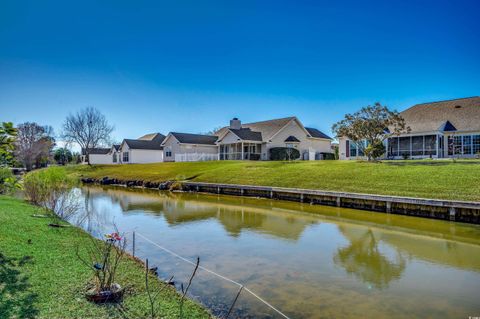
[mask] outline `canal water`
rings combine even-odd
[[[130,239],[131,231],[136,231],[136,254],[143,259],[148,257],[151,265],[158,267],[159,277],[166,278],[173,276],[177,287],[186,282],[193,266],[166,252],[142,237],[144,236],[157,244],[193,261],[199,256],[201,265],[239,282],[292,318],[466,318],[480,315],[480,226],[411,217],[264,199],[198,194],[162,192],[152,190],[115,187],[88,186],[78,190],[85,206],[77,220],[83,228],[98,236],[112,230],[113,224]],[[217,316],[225,315],[238,291],[238,287],[201,269],[191,285],[191,297],[205,305]],[[232,317],[257,318],[280,318],[280,316],[244,290],[237,301]]]

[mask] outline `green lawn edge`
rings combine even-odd
[[[125,310],[128,318],[147,318],[149,306],[144,284],[144,266],[128,257],[120,267],[116,281],[127,288],[127,292],[121,307],[110,305],[95,305],[84,299],[83,292],[92,275],[85,265],[78,260],[75,253],[77,245],[91,245],[91,236],[78,227],[53,228],[48,226],[49,219],[32,217],[32,215],[41,213],[39,208],[31,205],[22,200],[6,196],[0,194],[0,318],[125,318]],[[178,318],[180,296],[173,287],[167,286],[159,299],[159,318]],[[184,318],[212,318],[206,309],[189,299],[184,305]],[[152,275],[150,282],[151,287],[157,289],[165,284]]]
[[[270,161],[226,161],[138,164],[108,165],[78,165],[66,167],[69,172],[79,177],[101,178],[108,177],[123,180],[139,180],[157,182],[171,180],[250,185],[286,187],[357,193],[453,200],[480,201],[480,160],[426,160],[417,160],[371,162],[359,161],[294,161],[290,162]]]

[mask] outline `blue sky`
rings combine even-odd
[[[52,125],[58,133],[66,115],[86,106],[93,106],[102,111],[116,128],[114,139],[133,138],[149,132],[182,131],[200,133],[228,123],[229,119],[235,116],[246,122],[296,115],[308,126],[314,126],[330,134],[331,125],[345,114],[377,100],[399,111],[416,103],[470,96],[480,95],[480,1],[150,1],[17,1],[1,0],[0,5],[0,120],[18,123],[28,121]]]

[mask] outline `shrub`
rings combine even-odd
[[[386,149],[382,142],[381,141],[377,141],[376,143],[370,144],[366,147],[364,151],[366,156],[370,159],[376,160],[378,158],[385,154]]]
[[[14,190],[15,189],[19,188],[19,183],[18,185],[17,179],[9,168],[1,168],[0,166],[0,194],[8,193]]]
[[[48,211],[53,213],[51,217],[56,218],[66,219],[75,212],[76,212],[79,204],[75,195],[71,191],[73,187],[77,185],[77,180],[69,176],[68,176],[64,168],[58,167],[50,167],[52,168],[43,169],[28,173],[24,178],[24,189],[26,197],[33,203],[42,207]]]
[[[114,292],[121,289],[121,288],[115,281],[117,270],[119,265],[122,261],[125,253],[126,243],[125,237],[117,232],[114,232],[110,234],[105,234],[105,240],[102,241],[92,238],[92,245],[86,248],[81,252],[79,247],[77,247],[76,254],[79,259],[92,271],[95,279],[95,286],[92,290],[88,292],[87,297],[94,302],[94,296],[106,292]],[[85,258],[85,250],[87,255]]]
[[[297,149],[293,148],[281,147],[270,148],[270,159],[273,160],[295,160],[300,158],[300,153]]]
[[[336,155],[334,153],[330,153],[322,152],[320,154],[322,155],[322,159],[325,160],[334,160],[336,159]]]

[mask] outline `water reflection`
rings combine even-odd
[[[370,229],[357,231],[353,228],[347,228],[343,226],[339,226],[339,231],[351,242],[347,247],[339,248],[334,258],[335,264],[342,266],[347,272],[354,275],[361,280],[372,285],[376,288],[380,289],[388,287],[389,283],[393,280],[399,279],[404,271],[406,266],[406,259],[397,249],[391,258],[382,252],[379,246],[379,241],[375,236],[374,232]]]
[[[93,233],[105,232],[114,223],[123,231],[136,230],[181,255],[192,259],[199,255],[204,265],[246,285],[295,318],[317,318],[326,317],[347,318],[370,317],[407,318],[413,316],[459,317],[480,310],[480,302],[475,298],[480,292],[480,227],[476,226],[401,216],[262,199],[179,193],[167,193],[149,190],[91,186],[81,189],[85,205],[84,216],[79,217],[82,227]],[[214,313],[221,314],[235,295],[236,288],[208,277],[200,276],[191,291],[204,303],[215,309]],[[162,275],[166,277],[174,274],[178,279],[188,275],[192,269],[150,245],[140,242],[137,246],[142,257],[148,257],[157,264]],[[260,318],[268,317],[255,301],[240,298],[238,316],[250,314]]]

